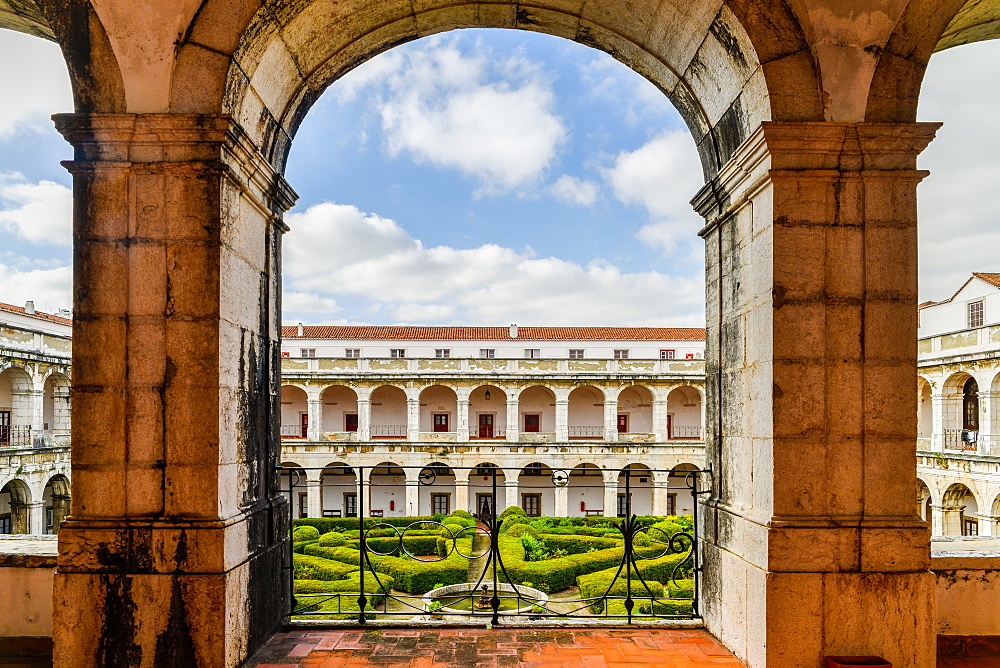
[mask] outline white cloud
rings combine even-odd
[[[29,300],[34,301],[37,308],[51,311],[72,306],[72,268],[68,266],[46,269],[36,269],[22,270],[7,264],[0,264],[0,295],[5,302],[20,305]]]
[[[286,291],[342,302],[356,297],[380,305],[370,313],[388,312],[397,322],[471,324],[518,322],[545,325],[698,325],[704,321],[702,277],[676,278],[654,271],[630,274],[603,260],[581,264],[489,244],[467,249],[444,246],[426,247],[391,220],[365,213],[352,206],[324,203],[285,217],[292,230],[285,238],[284,278]],[[289,314],[301,319],[308,313],[304,308],[301,313]]]
[[[983,83],[1000,79],[1000,53],[992,41],[966,45],[935,54],[930,62],[922,89],[919,116],[921,121],[943,121],[944,125],[919,160],[920,167],[932,173],[918,188],[920,273],[920,299],[943,299],[954,293],[973,271],[999,272],[1000,262],[996,250],[1000,245],[1000,205],[995,195],[996,185],[1000,180],[1000,135],[994,122],[1000,103],[1000,89]]]
[[[49,181],[41,181],[37,183],[26,183],[20,174],[0,174],[0,206],[0,229],[14,234],[27,241],[38,244],[70,245],[72,241],[72,191],[63,185]]]
[[[426,46],[398,54],[379,56],[346,76],[336,85],[340,101],[352,101],[365,86],[377,86],[385,92],[376,102],[388,151],[391,156],[405,155],[417,163],[457,169],[477,180],[477,194],[505,192],[529,187],[539,181],[556,158],[557,151],[568,136],[562,119],[554,112],[555,99],[550,84],[537,66],[518,56],[495,60],[487,47],[478,48],[475,55],[464,55],[453,38],[440,37],[429,39]]]
[[[598,195],[598,185],[592,181],[564,174],[557,179],[549,189],[554,196],[564,202],[581,206],[590,206],[594,204]]]
[[[3,102],[0,106],[0,139],[10,138],[16,131],[27,129],[51,128],[50,115],[60,112],[72,112],[74,108],[67,70],[58,45],[36,37],[5,30],[0,43],[0,90],[4,91]],[[25,68],[30,64],[31,76],[25,76]]]
[[[689,132],[679,130],[660,135],[633,151],[623,151],[616,156],[612,165],[604,170],[605,177],[616,197],[624,203],[638,205],[646,209],[650,222],[641,228],[637,236],[642,242],[667,254],[677,251],[681,242],[692,243],[703,222],[688,203],[703,183],[697,153]]]

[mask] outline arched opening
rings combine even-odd
[[[446,515],[457,509],[456,502],[455,472],[446,464],[439,462],[435,462],[425,466],[420,472],[418,480],[418,515],[422,516],[442,514]]]
[[[452,388],[440,385],[435,385],[425,388],[420,394],[420,424],[421,440],[455,440],[455,435],[458,428],[457,399],[457,394]]]
[[[603,391],[593,386],[583,386],[572,389],[568,398],[568,436],[570,440],[603,440],[605,436],[605,415],[604,407],[605,397]]]
[[[962,429],[969,432],[979,432],[979,390],[978,383],[973,377],[969,377],[963,385],[962,396]]]
[[[925,482],[918,478],[917,483],[916,501],[918,513],[923,521],[930,522],[932,517],[931,510],[931,494],[929,489]]]
[[[279,475],[279,493],[288,500],[292,519],[297,519],[310,517],[308,486],[308,476],[305,468],[295,462],[280,462],[282,469]]]
[[[0,534],[28,534],[38,530],[31,525],[29,509],[32,500],[30,490],[27,484],[23,480],[14,479],[5,484],[0,490]]]
[[[568,491],[568,516],[605,516],[604,499],[604,492],[605,488],[602,470],[594,463],[581,463],[570,470],[567,487]]]
[[[688,386],[682,386],[673,389],[667,396],[667,428],[668,439],[689,440],[700,440],[702,436],[702,408],[701,395],[696,388]]]
[[[693,513],[696,500],[693,493],[693,486],[694,482],[690,477],[692,472],[700,469],[696,465],[689,463],[682,463],[673,467],[668,484],[667,515],[688,515]]]
[[[406,394],[401,388],[387,385],[376,388],[371,395],[371,439],[405,439],[407,435],[407,399]]]
[[[502,389],[493,385],[485,385],[476,388],[469,394],[469,412],[470,438],[474,440],[501,440],[506,438],[507,420],[507,393]]]
[[[70,418],[71,407],[70,392],[70,380],[66,375],[59,373],[53,373],[46,378],[43,390],[43,429],[47,434],[58,435],[68,435],[71,423]]]
[[[965,372],[958,372],[951,375],[943,384],[942,417],[943,432],[942,437],[943,446],[947,449],[960,450],[977,450],[978,434],[978,415],[979,409],[978,384],[974,377]]]
[[[0,373],[0,445],[21,446],[29,446],[33,443],[31,410],[32,402],[32,380],[26,371],[17,367],[9,367]]]
[[[633,463],[626,466],[620,471],[618,478],[618,484],[616,510],[615,517],[625,517],[629,515],[650,515],[653,511],[653,475],[649,467],[644,464]]]
[[[949,536],[979,536],[979,510],[978,503],[974,494],[967,486],[961,483],[954,483],[948,488],[943,496],[942,505],[942,535]]]
[[[319,428],[327,440],[347,440],[356,436],[359,428],[358,397],[356,391],[346,386],[338,385],[325,388],[321,394],[322,407],[322,422]]]
[[[652,413],[652,393],[646,387],[632,386],[624,389],[619,393],[617,408],[616,429],[620,440],[646,440],[652,437],[653,428]]]
[[[502,468],[491,462],[481,462],[473,466],[469,479],[469,498],[474,507],[470,510],[476,518],[487,519],[502,512],[508,506],[506,476]]]
[[[408,497],[411,488],[416,492],[416,488],[408,483],[406,473],[396,462],[381,462],[370,470],[368,488],[369,505],[362,515],[373,517],[400,517],[410,515],[417,515],[416,507],[416,498],[411,501],[414,507],[411,512],[408,508]]]
[[[338,462],[327,465],[322,472],[321,476],[322,496],[322,516],[327,517],[358,517],[357,476],[355,470],[345,463]]]
[[[541,386],[533,386],[521,391],[518,397],[520,437],[522,441],[530,442],[549,441],[555,440],[556,431],[555,416],[555,394],[548,388]]]
[[[523,467],[519,473],[518,482],[519,505],[529,517],[538,517],[544,515],[554,515],[555,503],[554,486],[552,482],[552,470],[548,465],[541,462],[532,462]]]
[[[308,437],[309,429],[308,396],[302,388],[294,386],[284,385],[281,388],[281,438],[289,438],[304,439]]]
[[[51,477],[43,490],[44,515],[44,533],[51,534],[57,533],[62,522],[69,514],[70,508],[70,487],[68,478],[64,475],[58,474]]]
[[[918,403],[917,408],[918,427],[917,431],[918,437],[918,448],[926,450],[930,449],[930,440],[932,436],[933,424],[933,413],[932,392],[930,383],[922,377],[918,377],[917,386]]]

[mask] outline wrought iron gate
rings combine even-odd
[[[507,487],[502,471],[494,466],[463,468],[438,464],[416,467],[378,465],[374,467],[338,467],[334,469],[277,468],[292,512],[307,511],[311,487],[314,500],[332,486],[343,491],[343,504],[316,519],[293,520],[286,569],[293,594],[290,619],[343,620],[354,623],[447,620],[499,625],[529,621],[562,620],[626,624],[641,620],[698,619],[701,566],[696,533],[699,497],[710,492],[708,470],[663,470],[627,467],[619,472],[619,484],[614,488],[616,508],[608,509],[611,488],[602,475],[570,475],[570,471],[546,469],[548,481],[528,487],[526,496],[553,498],[561,494],[564,508],[568,508],[568,492],[600,488],[605,508],[582,510],[586,517],[541,519],[492,511],[507,504]],[[477,479],[474,520],[453,515],[405,516],[437,502],[431,494],[457,496],[457,488],[440,479],[464,470]],[[682,507],[691,509],[690,518],[668,519],[637,515],[633,510],[648,505],[633,496],[649,494],[649,506],[657,487],[662,508],[665,495],[685,495]],[[339,535],[318,540],[294,540],[295,529],[307,523]],[[354,478],[352,485],[324,482],[323,472]],[[385,509],[386,495],[404,494]],[[470,485],[462,499],[467,508],[474,488]]]

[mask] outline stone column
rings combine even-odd
[[[322,494],[322,481],[321,479],[322,471],[312,470],[307,470],[306,475],[307,509],[307,517],[314,518],[319,518],[323,517]]]
[[[307,439],[309,441],[316,442],[321,440],[321,433],[326,429],[322,423],[323,403],[321,399],[317,396],[311,396],[307,401],[308,422]]]
[[[505,486],[505,499],[506,507],[515,506],[520,506],[519,487],[516,471],[512,480],[510,476],[506,477],[504,482]],[[503,511],[494,509],[498,515]]]
[[[944,394],[945,391],[943,387],[932,388],[932,397],[931,395],[932,409],[931,449],[935,451],[944,451],[944,436],[945,414],[948,407],[948,400]]]
[[[617,396],[612,399],[606,399],[604,403],[604,440],[608,442],[618,442],[619,438],[618,436],[617,423],[618,405]],[[612,391],[618,391],[615,387]]]
[[[569,490],[568,486],[554,486],[554,509],[553,516],[560,517],[568,517],[568,494]]]
[[[508,395],[507,408],[506,441],[516,443],[519,441],[519,403],[516,391],[512,389]]]
[[[817,665],[825,655],[880,655],[898,668],[926,668],[935,662],[934,576],[929,570],[928,532],[915,511],[917,237],[916,186],[926,174],[916,170],[916,157],[934,135],[935,124],[763,123],[694,200],[708,223],[701,233],[706,242],[708,434],[706,456],[715,484],[700,513],[705,623],[749,668],[794,668]]]
[[[32,521],[31,504],[26,502],[10,500],[11,520],[11,532],[14,534],[30,534],[35,528]],[[41,529],[37,529],[36,532],[41,534]]]
[[[358,424],[357,441],[367,441],[371,440],[371,403],[370,394],[363,395],[359,390],[357,403],[358,411]]]
[[[420,402],[419,397],[411,397],[407,396],[407,440],[413,442],[419,441]]]
[[[556,395],[555,404],[555,441],[564,443],[568,441],[568,397],[564,391]]]
[[[467,470],[459,470],[455,469],[455,497],[453,509],[471,512],[470,506],[469,489],[469,477],[471,472]]]
[[[932,503],[930,507],[931,511],[931,516],[926,520],[930,526],[930,531],[932,536],[939,536],[944,535],[945,520],[944,515],[945,508]]]
[[[938,508],[931,507],[940,511],[938,514],[939,522],[937,526],[941,533],[936,533],[933,535],[958,536],[962,535],[962,531],[963,507],[942,506]]]
[[[70,508],[70,496],[65,494],[52,494],[53,506],[53,533],[58,533],[61,523],[69,516]]]
[[[657,442],[666,442],[668,439],[667,426],[667,397],[669,393],[673,388],[663,388],[653,387],[652,414],[652,431]]]
[[[30,413],[30,423],[32,434],[36,437],[42,437],[44,430],[44,389],[34,389],[27,393],[26,398]]]
[[[65,434],[70,431],[71,421],[71,400],[70,389],[68,385],[59,385],[54,388],[54,396],[53,425],[49,426],[57,434]]]
[[[294,200],[294,194],[229,117],[175,114],[56,115],[56,126],[74,147],[74,160],[66,163],[74,182],[74,299],[72,469],[72,512],[59,533],[60,552],[54,582],[55,665],[65,668],[171,665],[232,667],[240,664],[278,630],[291,593],[281,571],[287,556],[288,506],[278,491],[279,313],[282,213]]]
[[[994,436],[994,426],[992,417],[998,397],[996,392],[991,391],[984,391],[979,393],[980,411],[980,427],[977,444],[978,448],[978,454],[985,455],[991,455],[991,446]]]
[[[604,479],[604,504],[603,513],[605,517],[617,517],[617,503],[618,487],[617,472],[615,472],[616,477],[615,480]]]
[[[456,410],[457,414],[456,419],[456,440],[459,442],[468,442],[470,437],[469,426],[469,397],[467,392],[464,394],[459,394],[457,399]]]
[[[407,478],[405,482],[405,500],[406,506],[404,510],[404,515],[412,517],[419,515],[419,495],[420,485],[417,479],[412,479]]]
[[[46,534],[46,507],[44,501],[38,501],[27,504],[28,529],[25,533],[40,534]]]
[[[664,479],[656,478],[652,481],[652,515],[666,515],[668,508],[669,480],[666,473],[658,473],[657,476],[663,476]]]

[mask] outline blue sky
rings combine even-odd
[[[287,219],[292,231],[285,237],[285,321],[313,323],[702,325],[704,318],[700,221],[687,204],[702,182],[693,143],[676,111],[652,85],[603,53],[560,39],[518,31],[463,30],[413,42],[376,57],[335,83],[308,114],[293,145],[286,176],[301,198]],[[56,46],[5,30],[0,35],[0,86],[9,93],[0,107],[0,301],[20,303],[29,298],[51,309],[70,305],[69,176],[58,162],[71,156],[70,148],[52,128],[48,114],[71,109],[66,76]],[[921,186],[921,291],[924,298],[946,297],[969,271],[997,271],[996,204],[988,196],[1000,175],[1000,131],[982,123],[994,117],[1000,94],[981,85],[1000,76],[1000,49],[988,42],[935,55],[924,88],[920,117],[947,123],[920,163],[935,174]]]

